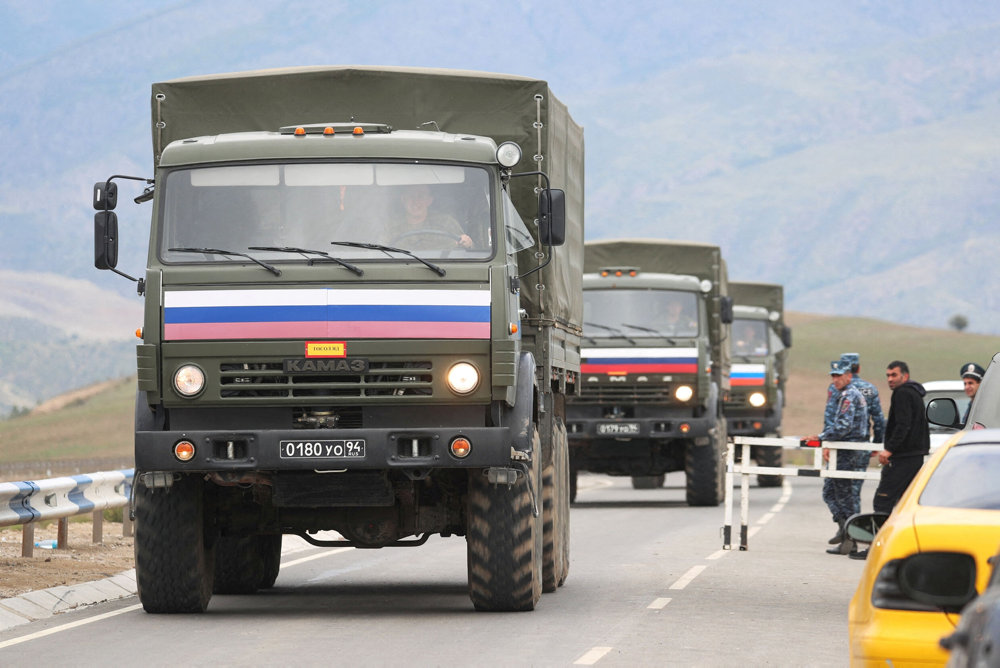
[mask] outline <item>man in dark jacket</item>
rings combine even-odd
[[[926,392],[921,384],[910,380],[908,365],[901,361],[893,361],[888,365],[886,376],[892,393],[889,412],[885,430],[883,449],[876,454],[883,467],[879,485],[875,493],[873,507],[876,512],[890,513],[922,465],[925,456],[929,451],[929,430],[924,411],[923,397]]]

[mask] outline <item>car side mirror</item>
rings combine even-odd
[[[723,324],[730,324],[734,321],[733,298],[729,296],[722,296],[720,299],[720,319]]]
[[[781,329],[780,337],[783,344],[786,348],[792,347],[792,332],[791,328],[784,324]]]
[[[95,258],[94,264],[97,269],[106,270],[113,269],[117,266],[118,252],[118,226],[116,214],[112,211],[99,211],[95,213],[94,224]]]
[[[921,552],[907,557],[900,562],[897,569],[897,577],[900,590],[908,597],[919,602],[941,608],[949,612],[958,612],[969,602],[977,596],[976,585],[976,563],[974,557],[966,553],[946,552]]]
[[[890,515],[886,513],[876,512],[875,513],[859,514],[852,516],[845,525],[845,530],[849,538],[855,541],[865,543],[872,543],[876,535]]]
[[[944,397],[932,399],[928,404],[925,410],[926,417],[929,423],[939,426],[958,429],[963,427],[956,402],[951,398]]]
[[[566,225],[565,202],[565,192],[560,189],[544,189],[540,191],[538,200],[539,232],[541,243],[548,246],[558,246],[565,243]]]

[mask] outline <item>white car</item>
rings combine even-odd
[[[932,399],[943,398],[950,398],[957,404],[959,417],[964,416],[971,399],[964,393],[964,384],[962,380],[937,380],[922,383],[926,393],[923,398],[925,407]],[[957,430],[929,423],[930,437],[930,451],[933,452]]]

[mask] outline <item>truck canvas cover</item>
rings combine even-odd
[[[733,298],[735,304],[747,306],[758,306],[783,315],[783,285],[758,282],[738,282],[734,281],[729,284],[730,294]]]
[[[249,131],[277,131],[282,126],[337,122],[386,123],[397,129],[439,129],[446,133],[490,136],[497,144],[512,140],[522,146],[523,158],[513,171],[546,171],[553,187],[566,191],[567,245],[554,254],[552,262],[523,283],[529,316],[579,330],[582,313],[581,272],[584,230],[583,130],[570,116],[566,107],[553,95],[545,81],[517,76],[456,70],[345,66],[275,69],[177,79],[153,84],[151,129],[154,165],[170,142],[186,138]],[[530,230],[537,206],[534,176],[511,179],[511,197]]]

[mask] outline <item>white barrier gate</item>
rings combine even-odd
[[[849,471],[836,469],[837,450],[872,451],[881,450],[881,444],[864,442],[808,441],[792,437],[778,438],[735,436],[727,442],[725,496],[725,514],[723,530],[723,549],[732,549],[732,528],[733,476],[737,474],[741,475],[740,494],[740,551],[748,550],[749,476],[754,475],[768,475],[873,480],[880,480],[880,471]],[[779,447],[798,450],[805,448],[814,450],[813,467],[765,467],[752,465],[750,453],[753,445]],[[735,464],[735,449],[741,445],[741,463]],[[829,462],[823,463],[822,451],[825,447],[830,451]]]

